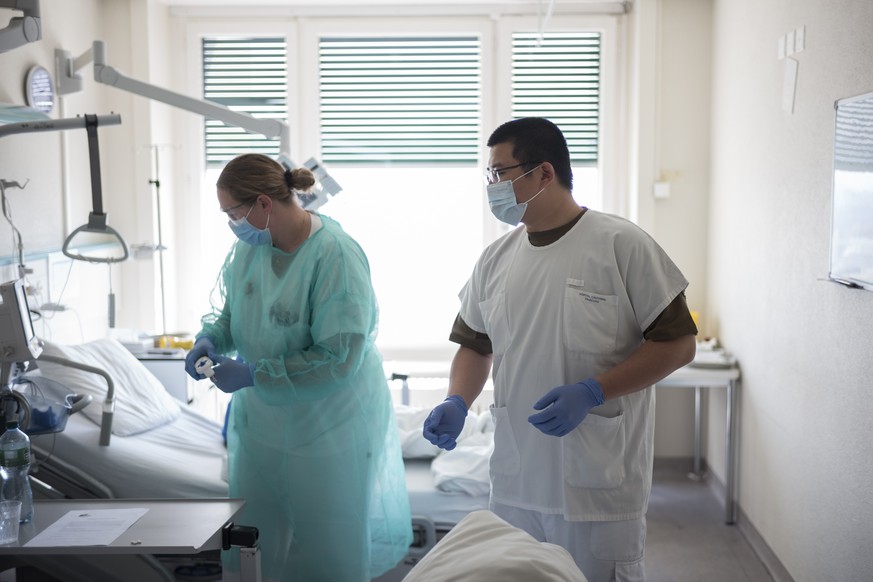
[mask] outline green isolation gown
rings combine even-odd
[[[235,353],[254,366],[254,385],[235,392],[227,424],[229,495],[247,500],[238,524],[258,527],[262,572],[265,579],[344,582],[366,581],[392,568],[407,552],[413,536],[402,458],[390,394],[379,353],[375,346],[378,312],[366,257],[360,247],[331,219],[321,216],[322,225],[293,254],[269,246],[252,246],[238,241],[227,256],[213,298],[213,312],[204,317],[200,335],[208,335],[220,353]],[[223,560],[226,571],[239,571],[238,549],[224,553]]]

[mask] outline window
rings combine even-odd
[[[574,176],[574,194],[580,204],[601,209],[605,164],[615,164],[615,140],[604,133],[604,113],[615,115],[614,95],[604,85],[615,81],[614,21],[607,19],[557,18],[544,34],[537,33],[535,18],[514,17],[449,19],[405,17],[370,19],[311,18],[289,35],[291,50],[286,57],[284,39],[267,31],[262,38],[209,35],[204,45],[204,96],[257,116],[287,118],[293,130],[292,156],[298,162],[311,156],[321,160],[344,190],[320,210],[337,220],[367,253],[380,310],[378,344],[387,360],[449,359],[456,346],[447,340],[459,303],[457,297],[483,247],[508,230],[488,212],[480,173],[487,161],[486,138],[495,127],[509,118],[536,115],[550,118],[562,128],[570,145]],[[207,160],[210,168],[217,168],[226,160],[256,146],[278,148],[278,143],[216,125],[207,129]],[[233,237],[220,218],[209,217],[221,234],[210,231],[210,242],[223,250]],[[207,64],[207,46],[227,49],[232,55]],[[224,253],[202,274],[205,280],[213,280]],[[214,186],[205,190],[210,209],[214,209]],[[203,182],[214,185],[216,169]],[[291,89],[285,102],[285,84]]]
[[[202,40],[203,84],[203,98],[222,104],[232,110],[246,113],[254,117],[287,120],[287,67],[286,44],[284,38],[255,38],[207,37]],[[255,152],[277,157],[279,153],[279,142],[212,119],[205,119],[205,137],[206,167],[219,168],[241,152]]]
[[[453,162],[475,164],[478,159],[481,97],[480,80],[480,42],[478,37],[398,37],[323,37],[319,43],[319,72],[322,161],[327,164],[338,163],[377,164],[394,163]]]
[[[567,140],[573,164],[591,166],[598,162],[599,108],[600,88],[600,32],[566,32],[562,33],[514,33],[512,45],[512,113],[514,117],[546,117],[560,127]]]
[[[512,37],[511,112],[513,117],[539,116],[548,118],[558,125],[566,137],[570,151],[574,182],[573,195],[579,204],[597,209],[602,209],[602,194],[598,184],[600,177],[598,163],[600,155],[599,138],[601,82],[601,33],[596,31],[568,31],[539,34],[534,32],[513,32]]]

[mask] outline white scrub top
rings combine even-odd
[[[651,387],[604,403],[592,410],[578,427],[564,437],[547,436],[528,423],[535,402],[552,388],[591,378],[624,360],[643,343],[643,332],[688,285],[686,278],[653,239],[633,223],[616,216],[588,210],[568,233],[550,245],[535,248],[529,241],[525,228],[517,228],[485,249],[461,293],[461,318],[474,330],[488,334],[493,348],[495,446],[490,465],[493,502],[558,515],[573,521],[606,521],[638,518],[645,514],[651,485],[654,419],[654,394]]]

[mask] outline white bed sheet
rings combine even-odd
[[[431,469],[431,459],[405,459],[407,487],[410,501],[411,515],[416,516],[428,517],[436,526],[453,526],[471,512],[488,508],[489,494],[472,495],[462,492],[448,492],[440,490],[436,487],[433,473]]]
[[[525,532],[512,526],[489,511],[478,511],[467,516],[415,565],[405,578],[403,582],[428,582],[436,580],[450,580],[457,582],[586,582],[586,578],[574,562],[570,554],[562,547],[548,543],[539,542]]]
[[[228,486],[226,479],[226,451],[221,435],[221,425],[192,410],[181,406],[181,415],[175,420],[146,432],[130,436],[112,435],[109,446],[98,445],[100,428],[81,414],[70,415],[64,432],[30,437],[36,463],[51,465],[54,458],[78,468],[106,485],[116,498],[185,498],[228,497]],[[100,406],[93,402],[89,406]]]

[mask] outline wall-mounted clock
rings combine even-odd
[[[55,91],[51,75],[43,66],[32,66],[28,72],[25,81],[25,89],[26,101],[29,106],[39,111],[47,114],[52,111],[55,103]]]

